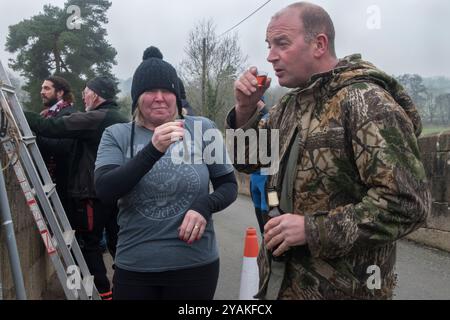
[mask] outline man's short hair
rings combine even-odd
[[[325,34],[328,39],[329,49],[329,53],[334,57],[336,57],[335,48],[335,30],[333,22],[331,18],[327,12],[321,7],[317,5],[311,3],[305,2],[298,2],[288,6],[288,8],[295,8],[299,10],[300,14],[300,19],[303,24],[305,35],[305,41],[309,43],[314,39],[321,33]]]
[[[62,99],[66,102],[70,103],[72,104],[75,100],[72,90],[68,81],[63,78],[59,76],[51,76],[47,78],[44,80],[52,82],[55,89],[55,92],[62,91],[64,92]]]

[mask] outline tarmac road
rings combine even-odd
[[[450,299],[450,253],[445,252],[430,248],[405,240],[398,241],[396,270],[398,275],[398,285],[395,292],[395,299],[407,300],[416,299]],[[215,229],[218,237],[221,259],[221,266],[219,281],[215,296],[215,300],[236,300],[239,296],[240,280],[245,232],[247,227],[258,227],[250,198],[245,196],[239,196],[238,200],[224,212],[216,213],[214,217]]]

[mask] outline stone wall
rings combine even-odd
[[[449,209],[450,195],[450,130],[439,133],[419,138],[419,146],[427,175],[430,181],[433,202],[431,211],[428,217],[426,226],[420,229],[407,238],[450,252],[450,213]]]
[[[5,180],[16,238],[25,285],[27,297],[29,299],[42,299],[47,293],[47,289],[50,283],[50,279],[54,279],[54,269],[47,255],[31,213],[25,201],[24,197],[13,170],[10,168],[4,171]],[[6,242],[5,235],[2,229],[0,232],[0,283],[2,287],[0,293],[3,299],[15,299],[16,296],[10,268],[10,264]],[[2,147],[0,153],[1,164],[6,165],[6,156]]]

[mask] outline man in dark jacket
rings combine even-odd
[[[66,212],[70,211],[68,200],[68,178],[70,170],[70,159],[72,158],[76,142],[72,139],[48,138],[38,135],[37,142],[42,155],[53,182],[56,184],[56,188],[62,204]],[[74,96],[69,84],[64,78],[56,76],[51,76],[44,80],[40,92],[44,108],[41,112],[41,115],[46,118],[58,118],[75,112],[74,103]]]
[[[68,189],[73,213],[68,217],[77,232],[77,238],[90,271],[94,276],[96,286],[102,298],[111,299],[110,283],[106,276],[106,270],[99,244],[106,224],[117,214],[115,204],[111,205],[101,204],[96,195],[94,185],[94,166],[98,147],[104,130],[113,124],[129,121],[119,111],[119,107],[115,101],[116,91],[116,85],[112,80],[106,77],[97,77],[88,82],[83,92],[83,96],[86,112],[78,112],[59,118],[44,118],[38,114],[25,111],[25,115],[32,130],[42,136],[52,138],[71,138],[77,140],[75,156],[72,160]]]

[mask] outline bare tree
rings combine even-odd
[[[441,121],[442,121],[442,124],[449,125],[450,123],[450,93],[446,93],[444,94],[438,95],[436,98],[436,104],[439,109]]]
[[[191,30],[185,50],[186,57],[181,64],[181,75],[185,83],[186,90],[188,97],[196,113],[204,116],[216,121],[223,116],[229,106],[231,106],[234,100],[233,95],[233,84],[237,76],[243,71],[247,58],[243,55],[238,42],[238,36],[236,33],[231,36],[218,37],[215,31],[215,26],[212,20],[200,22]],[[221,122],[217,124],[221,127]]]
[[[27,103],[30,99],[29,98],[29,94],[25,91],[22,88],[22,80],[18,77],[17,77],[12,73],[8,71],[8,76],[10,80],[12,85],[15,89],[15,92],[21,104]]]
[[[434,94],[431,92],[426,91],[425,95],[425,99],[424,104],[425,108],[424,110],[427,117],[426,119],[430,124],[434,124],[438,111],[435,102]]]
[[[397,77],[397,79],[400,83],[406,90],[411,97],[417,108],[424,122],[429,122],[429,111],[426,105],[428,97],[427,95],[428,91],[426,87],[423,82],[423,78],[417,74],[404,74]]]

